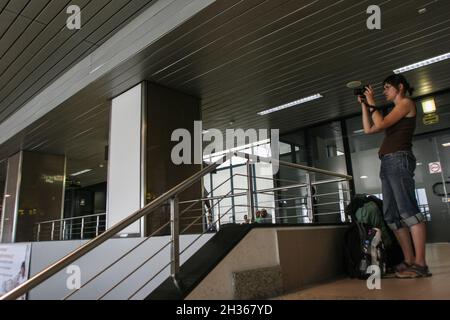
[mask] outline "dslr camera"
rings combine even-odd
[[[363,98],[365,98],[365,96],[364,95],[367,90],[368,85],[365,85],[358,88],[355,88],[354,90],[354,94],[355,96],[359,96]]]

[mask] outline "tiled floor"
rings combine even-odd
[[[345,279],[339,280],[331,283],[319,285],[311,288],[302,290],[296,293],[290,294],[276,298],[282,300],[302,300],[307,299],[312,300],[319,299],[330,300],[343,299],[358,300],[365,299],[402,300],[435,300],[450,299],[450,244],[433,244],[427,246],[427,258],[430,270],[433,274],[432,278],[410,279],[381,279],[381,290],[369,290],[366,285],[366,281],[361,280]]]

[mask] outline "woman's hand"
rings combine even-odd
[[[365,102],[365,98],[364,100],[362,96],[358,96],[358,102],[361,104]]]
[[[375,94],[373,89],[371,85],[370,85],[366,87],[366,91],[364,93],[366,100],[369,105],[375,106],[376,104],[374,96]]]

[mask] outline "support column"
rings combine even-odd
[[[147,83],[147,123],[148,127],[147,134],[147,203],[174,187],[200,170],[202,165],[197,162],[202,155],[196,154],[194,146],[196,138],[201,138],[201,132],[198,133],[200,137],[196,136],[193,122],[201,120],[200,101],[194,97],[168,88],[159,86],[151,83]],[[171,142],[172,134],[177,129],[186,129],[191,135],[191,164],[184,164],[178,165],[174,164],[171,158],[172,150],[180,142]],[[181,232],[190,224],[199,218],[194,226],[188,229],[183,233],[198,233],[203,231],[202,206],[199,202],[199,204],[181,216],[179,222]],[[170,221],[170,207],[166,206],[149,216],[146,221],[147,235],[149,235],[166,223]],[[179,197],[180,202],[188,200],[198,199],[202,198],[202,185],[200,180],[197,184],[183,192]],[[170,235],[170,230],[169,226],[157,233],[163,235]],[[180,214],[188,206],[180,204]]]
[[[108,159],[109,165],[108,169],[107,208],[107,227],[110,228],[144,206],[145,202],[145,140],[146,136],[145,119],[145,84],[141,83],[122,94],[112,100],[110,124],[109,153]],[[143,220],[133,224],[119,233],[121,237],[144,236]]]
[[[200,120],[200,102],[194,97],[163,87],[149,83],[142,83],[120,95],[112,100],[110,130],[109,153],[108,193],[107,224],[109,228],[140,209],[153,200],[177,185],[201,169],[201,164],[185,164],[177,165],[172,162],[171,156],[173,147],[179,143],[171,141],[173,131],[177,129],[186,129],[194,138],[194,122]],[[143,236],[151,234],[165,223],[170,222],[170,207],[166,206],[159,209],[141,221],[134,224],[121,232],[120,237]],[[201,198],[201,181],[197,185],[180,194],[180,201]],[[180,219],[180,231],[202,213],[200,203],[195,211],[185,213]],[[195,233],[202,230],[203,219],[199,219],[195,227],[189,229],[187,233]],[[170,235],[170,224],[157,234]],[[192,150],[194,150],[194,139],[192,139]]]
[[[36,227],[36,223],[51,220],[57,220],[62,218],[64,196],[66,160],[64,156],[44,154],[24,151],[21,151],[8,159],[7,173],[3,207],[3,214],[1,219],[0,236],[2,243],[28,242],[35,240]]]

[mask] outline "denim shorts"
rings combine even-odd
[[[381,161],[381,165],[380,176],[382,184],[383,204],[384,219],[392,230],[397,230],[406,227],[410,227],[425,221],[424,215],[420,212],[415,194],[415,189],[414,172],[416,168],[416,159],[412,152],[408,151],[399,151],[394,153],[388,154],[380,157]]]

